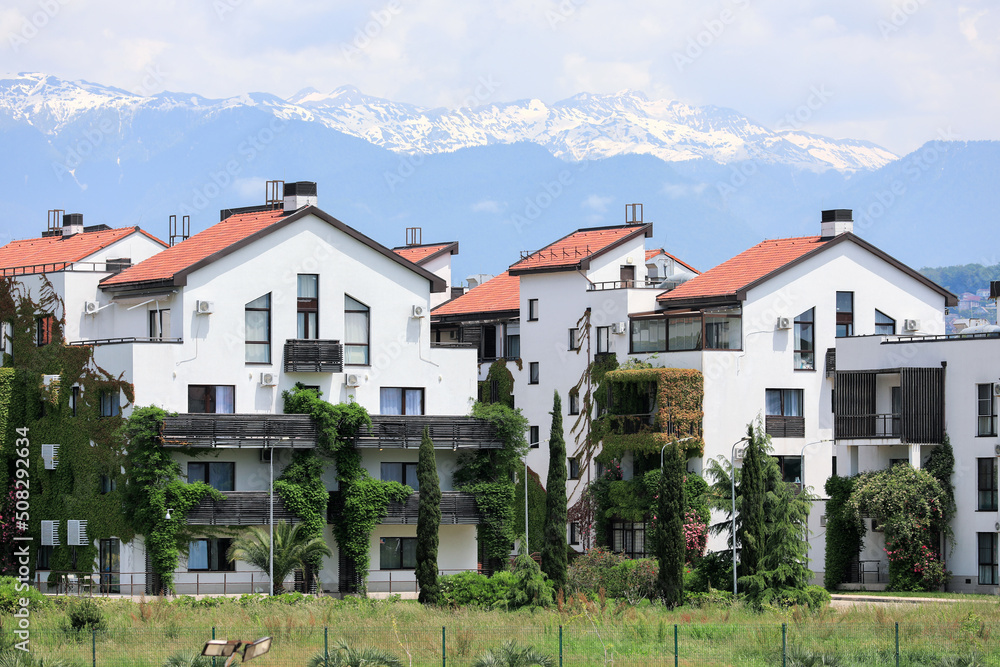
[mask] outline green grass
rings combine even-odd
[[[255,662],[259,667],[303,665],[324,646],[325,636],[332,646],[340,638],[355,646],[373,645],[391,651],[412,667],[442,665],[442,638],[447,648],[447,667],[468,667],[480,653],[511,639],[558,657],[561,625],[564,665],[673,666],[675,624],[681,665],[735,665],[760,666],[781,664],[782,624],[789,665],[827,664],[850,665],[895,665],[895,623],[899,623],[900,665],[979,664],[1000,666],[1000,648],[993,631],[1000,627],[1000,606],[995,599],[975,597],[952,604],[857,607],[842,611],[827,609],[815,614],[799,609],[777,609],[758,614],[739,606],[667,609],[646,602],[636,605],[576,598],[550,610],[508,612],[491,610],[423,608],[415,602],[319,599],[305,599],[291,605],[257,598],[205,602],[153,600],[139,603],[99,599],[106,629],[96,633],[67,631],[66,608],[71,601],[59,599],[31,612],[32,651],[42,657],[62,657],[81,667],[96,664],[101,667],[159,667],[170,654],[198,650],[215,630],[217,638],[252,640],[265,635],[275,637],[271,653]],[[9,631],[8,619],[0,618],[5,633]],[[977,655],[980,662],[959,661]]]

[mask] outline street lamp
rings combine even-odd
[[[697,439],[697,436],[688,436],[683,438],[670,442],[661,447],[660,458],[661,468],[661,472],[664,464],[664,451],[666,447],[672,444],[684,442],[690,440]]]
[[[269,466],[269,570],[270,594],[273,598],[274,592],[274,546],[273,542],[274,538],[274,517],[273,494],[273,467],[274,449],[273,444],[269,443],[270,447]]]
[[[735,482],[735,454],[737,445],[744,442],[749,441],[748,437],[745,436],[732,445],[731,452],[731,485],[732,489],[731,493],[732,507],[732,540],[733,594],[735,599],[737,592],[737,566],[736,543],[736,505]]]
[[[805,462],[804,453],[807,447],[818,444],[830,442],[834,441],[830,439],[823,439],[807,443],[802,446],[800,453],[800,463],[801,485],[801,489],[804,490],[806,486],[806,481],[805,471],[806,467]],[[804,528],[805,534],[805,541],[808,543],[808,517]],[[808,545],[807,546],[807,560],[808,558]]]

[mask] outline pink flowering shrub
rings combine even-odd
[[[686,549],[686,563],[690,565],[696,564],[701,559],[705,552],[707,547],[708,527],[707,523],[700,518],[696,512],[690,510],[685,513],[685,519],[683,527]]]

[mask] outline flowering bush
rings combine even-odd
[[[685,515],[684,525],[683,527],[686,549],[686,563],[690,565],[695,563],[702,558],[707,547],[708,527],[707,522],[703,521],[697,513],[692,510],[688,510]]]
[[[0,549],[0,574],[7,573],[16,574],[17,568],[13,553],[14,538],[23,534],[24,530],[18,528],[15,519],[15,508],[16,504],[14,488],[11,488],[5,503],[0,504],[0,545],[4,545]]]

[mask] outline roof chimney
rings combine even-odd
[[[283,189],[283,207],[285,214],[291,213],[305,206],[317,204],[317,186],[315,182],[296,182],[292,183],[285,183]]]
[[[76,234],[83,233],[84,229],[83,220],[83,215],[79,213],[74,213],[72,214],[65,214],[62,218],[62,236],[67,237]]]
[[[847,232],[853,232],[853,226],[852,209],[834,209],[822,211],[821,226],[821,237],[826,238],[831,238]]]

